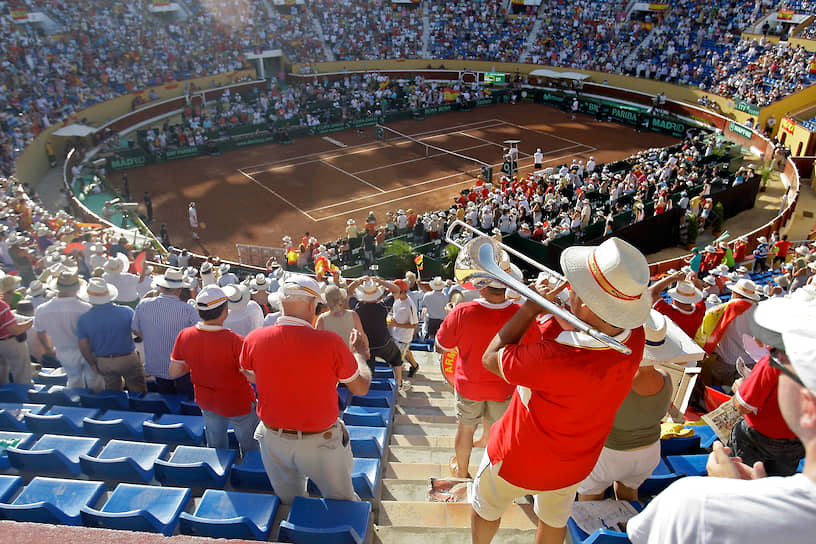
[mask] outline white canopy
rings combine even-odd
[[[537,69],[530,72],[530,76],[551,78],[556,79],[561,79],[584,80],[588,79],[590,76],[585,74],[573,72],[561,72],[549,69]]]
[[[97,129],[95,128],[80,124],[73,124],[60,128],[52,134],[56,136],[73,137],[83,137],[95,133]]]

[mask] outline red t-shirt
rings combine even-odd
[[[459,304],[446,316],[437,333],[436,342],[444,350],[458,349],[454,378],[454,384],[457,392],[469,400],[478,401],[506,401],[512,394],[514,386],[506,382],[500,377],[485,369],[482,363],[482,357],[487,346],[502,327],[516,312],[520,306],[508,300],[500,304],[493,304],[481,299]]]
[[[758,361],[749,375],[740,386],[737,394],[742,403],[756,409],[757,413],[750,413],[745,415],[746,422],[757,431],[770,438],[781,439],[796,438],[782,416],[777,396],[778,383],[780,371],[769,365],[769,356],[765,356]]]
[[[491,429],[488,454],[492,464],[503,462],[499,475],[510,483],[523,488],[540,491],[560,489],[580,482],[591,472],[600,454],[619,407],[631,389],[632,379],[641,361],[645,339],[642,327],[625,331],[616,337],[632,349],[631,355],[624,355],[579,332],[562,330],[554,318],[540,325],[542,342],[526,345],[508,345],[499,352],[499,365],[505,380],[518,386],[506,413]]]
[[[684,311],[670,304],[661,298],[652,306],[656,311],[668,317],[678,325],[687,335],[693,339],[703,320],[706,311],[705,300],[699,301],[693,305],[693,310],[689,312]]]
[[[304,320],[282,315],[275,325],[254,330],[245,338],[240,360],[242,367],[255,372],[258,397],[258,416],[268,427],[314,432],[328,428],[338,419],[337,382],[348,383],[359,377],[357,362],[342,338],[334,332],[317,330]]]
[[[790,248],[793,244],[786,240],[779,240],[774,244],[777,249],[776,257],[787,257]]]
[[[241,336],[228,329],[212,327],[200,323],[194,326],[185,328],[178,334],[171,355],[172,360],[186,363],[190,369],[190,377],[194,387],[196,403],[203,409],[227,417],[241,416],[249,413],[255,398],[255,394],[250,384],[239,369],[239,361],[243,340]]]

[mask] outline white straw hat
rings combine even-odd
[[[169,289],[175,289],[189,287],[190,283],[184,279],[184,275],[181,270],[174,268],[168,268],[162,276],[158,276],[153,282],[155,285]]]
[[[435,276],[429,283],[429,285],[433,291],[439,291],[443,289],[445,285],[445,283],[440,276]]]
[[[641,326],[647,321],[651,307],[651,298],[648,293],[649,273],[648,263],[642,253],[632,245],[616,237],[612,237],[598,246],[572,246],[565,249],[560,258],[561,267],[573,290],[596,315],[613,326],[624,328],[632,328]]]
[[[224,293],[228,298],[230,310],[239,310],[246,307],[250,299],[250,292],[249,287],[243,284],[230,284],[222,288]]]
[[[685,281],[679,281],[673,289],[668,289],[668,295],[673,299],[681,303],[694,304],[703,299],[703,296],[700,290],[695,287],[691,282]]]
[[[761,298],[756,288],[756,284],[751,280],[745,278],[741,278],[735,283],[732,282],[726,283],[726,287],[732,291],[752,300],[757,301]]]
[[[103,278],[94,277],[89,279],[84,294],[80,297],[93,305],[101,305],[115,300],[118,295],[118,291],[115,286],[106,282]]]
[[[644,326],[645,342],[641,366],[649,366],[655,363],[671,361],[683,352],[682,347],[676,338],[673,336],[674,328],[669,328],[668,324],[669,320],[662,314],[652,309]]]
[[[355,294],[356,298],[361,302],[375,302],[380,299],[384,291],[382,287],[371,279],[367,280],[357,287]]]

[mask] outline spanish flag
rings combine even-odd
[[[455,91],[447,87],[443,90],[444,98],[444,102],[454,102],[460,96],[461,92],[459,91]]]
[[[424,259],[423,255],[419,254],[421,255],[417,255],[414,259],[415,264],[418,271],[422,271],[424,266],[423,259],[424,261]]]
[[[794,15],[794,10],[779,10],[777,14],[777,19],[780,20],[792,20]]]

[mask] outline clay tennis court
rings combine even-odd
[[[377,140],[374,126],[300,139],[289,145],[270,144],[228,152],[216,157],[207,156],[170,162],[127,171],[134,196],[148,190],[153,200],[155,233],[166,222],[173,245],[232,259],[237,258],[236,243],[280,247],[281,237],[287,234],[298,240],[305,230],[322,240],[334,240],[343,234],[347,219],[354,218],[361,226],[370,210],[383,222],[387,211],[410,207],[419,212],[448,208],[454,195],[473,185],[481,162],[494,165],[494,176],[500,175],[503,140],[519,139],[519,164],[523,173],[532,169],[536,147],[544,153],[544,168],[578,159],[586,161],[592,154],[598,163],[616,161],[648,147],[662,147],[678,141],[670,136],[649,132],[640,133],[624,125],[596,122],[592,117],[580,115],[573,121],[570,114],[537,104],[502,104],[426,117],[424,121],[404,120],[387,126],[433,147],[429,148],[401,138]],[[199,218],[207,227],[197,230],[201,240],[194,240],[187,218],[187,204],[196,201]],[[449,155],[435,148],[456,152],[474,160]]]

